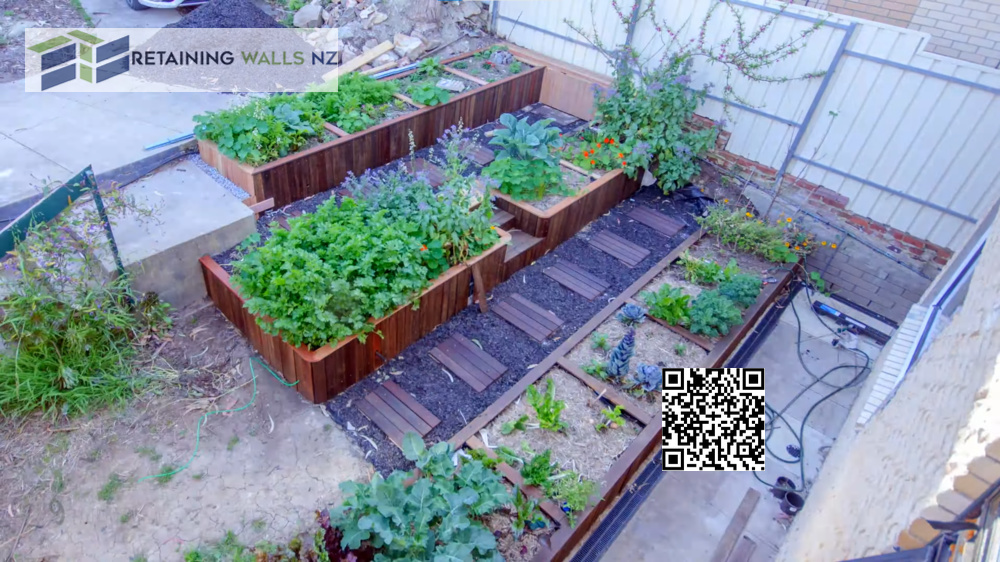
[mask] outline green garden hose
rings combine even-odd
[[[257,395],[257,391],[256,374],[254,370],[254,362],[256,362],[265,368],[279,382],[284,385],[289,387],[297,385],[298,381],[293,383],[289,383],[276,373],[267,365],[262,361],[256,357],[251,357],[249,363],[253,387],[252,395],[246,404],[238,408],[233,409],[217,410],[207,412],[201,416],[196,427],[196,438],[194,450],[189,460],[182,466],[172,471],[162,473],[143,477],[137,481],[141,482],[148,479],[172,476],[186,469],[190,466],[197,454],[200,444],[200,430],[209,416],[214,414],[231,413],[239,412],[248,408],[254,403]]]

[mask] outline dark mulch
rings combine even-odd
[[[203,5],[194,10],[178,21],[165,27],[172,28],[283,28],[284,26],[262,11],[250,0],[215,0]]]
[[[406,350],[375,373],[326,404],[333,418],[344,427],[365,428],[361,433],[375,441],[378,451],[355,432],[347,432],[364,451],[372,451],[367,458],[381,474],[410,467],[400,450],[352,405],[387,378],[393,379],[442,421],[426,438],[428,442],[447,440],[486,408],[528,372],[530,366],[538,363],[658,261],[697,229],[693,214],[699,211],[698,204],[666,197],[655,187],[649,187],[596,221],[582,232],[496,288],[492,294],[492,303],[517,293],[554,313],[566,323],[545,343],[540,344],[492,313],[481,314],[475,306],[470,307]],[[454,333],[477,340],[489,354],[508,367],[509,371],[480,394],[459,379],[452,381],[439,364],[428,355],[430,350]],[[602,297],[590,302],[541,274],[558,259],[568,260],[608,282],[611,286]],[[616,259],[591,247],[586,241],[600,230],[607,230],[651,250],[651,255],[633,269],[626,268]],[[628,218],[627,213],[637,204],[646,204],[662,212],[682,219],[689,225],[675,237],[667,238]]]

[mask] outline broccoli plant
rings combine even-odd
[[[641,295],[649,309],[649,314],[664,321],[671,325],[687,325],[689,318],[689,304],[690,296],[684,294],[680,288],[672,287],[668,284],[664,284],[655,292],[645,292]]]
[[[422,471],[418,478],[411,472],[394,471],[387,479],[376,473],[369,483],[347,482],[340,485],[346,498],[341,506],[330,511],[331,524],[342,532],[341,548],[356,550],[366,541],[374,548],[378,560],[495,560],[497,556],[495,536],[479,521],[481,517],[513,502],[512,498],[496,473],[474,460],[465,460],[457,468],[452,461],[453,450],[449,442],[439,442],[428,451],[419,435],[410,432],[404,437],[403,454]]]
[[[634,380],[633,388],[640,388],[645,392],[652,392],[662,388],[662,368],[655,365],[650,365],[639,363]]]
[[[608,376],[619,379],[629,373],[629,363],[634,354],[635,343],[634,330],[630,329],[614,349],[611,353],[605,371]]]
[[[568,425],[560,419],[560,414],[565,408],[565,402],[555,398],[555,384],[552,378],[546,378],[546,390],[544,394],[540,393],[534,385],[529,386],[527,390],[526,395],[529,404],[534,409],[539,420],[540,427],[547,430],[559,432]]]
[[[728,298],[740,308],[745,309],[754,304],[763,287],[760,279],[752,275],[746,274],[737,274],[730,279],[721,283],[718,288],[719,293]]]
[[[742,321],[742,313],[732,300],[723,295],[717,290],[709,290],[701,293],[695,300],[689,312],[690,320],[690,329],[692,333],[713,337],[728,334],[732,326],[739,325]]]
[[[631,327],[643,322],[645,320],[646,310],[636,304],[630,303],[626,303],[615,317],[623,324]]]

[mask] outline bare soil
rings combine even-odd
[[[501,65],[491,64],[487,65],[488,59],[472,57],[448,65],[458,70],[491,83],[529,70],[533,67],[525,63],[520,64],[521,68],[520,72],[515,73],[510,69],[510,65]]]
[[[648,319],[635,327],[635,354],[630,363],[630,367],[633,373],[639,363],[675,368],[701,367],[708,354],[702,348],[671,330]],[[607,335],[608,347],[606,351],[594,349],[590,337],[579,344],[569,353],[568,358],[578,364],[581,368],[595,361],[606,363],[610,352],[623,338],[628,328],[612,316],[593,332]],[[627,390],[617,381],[611,380],[636,406],[653,415],[660,411],[660,395],[655,392],[641,396],[637,396]],[[678,355],[675,349],[676,344],[682,344],[686,347],[683,355]]]
[[[86,25],[85,19],[68,0],[47,0],[43,2],[18,0],[0,0],[0,84],[24,78],[24,33],[12,38],[4,45],[2,40],[9,28],[18,22],[30,23],[29,27],[42,27],[63,28],[82,27]]]
[[[529,404],[525,395],[506,409],[486,427],[491,445],[505,445],[516,451],[520,451],[522,443],[526,443],[538,454],[548,449],[552,451],[552,460],[558,463],[562,470],[573,470],[590,480],[601,483],[613,463],[640,431],[640,427],[633,421],[627,418],[625,427],[598,432],[594,426],[604,418],[600,411],[609,406],[597,398],[597,394],[574,377],[557,368],[544,375],[535,386],[542,394],[546,389],[546,380],[551,377],[555,383],[556,398],[567,403],[560,417],[569,425],[561,433],[537,428],[538,420],[534,410]],[[516,431],[506,436],[501,434],[502,423],[515,421],[522,415],[529,415],[529,429],[523,432]]]
[[[283,542],[312,527],[314,511],[342,501],[338,485],[345,480],[368,480],[373,470],[342,429],[325,417],[323,409],[307,403],[255,363],[256,396],[248,362],[252,350],[238,332],[207,302],[177,314],[172,337],[150,347],[146,369],[160,376],[160,384],[124,407],[75,418],[50,420],[39,417],[0,420],[0,551],[0,556],[17,555],[17,560],[126,560],[143,555],[148,560],[179,560],[185,550],[222,539],[227,530],[235,532],[242,543]],[[185,464],[193,455],[197,422],[205,412],[239,408],[253,402],[239,412],[211,415],[201,430],[198,452],[190,466],[172,477],[146,478]]]

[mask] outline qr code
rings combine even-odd
[[[765,425],[764,402],[764,369],[664,368],[662,394],[662,470],[705,471],[763,471],[765,462],[764,429]]]

